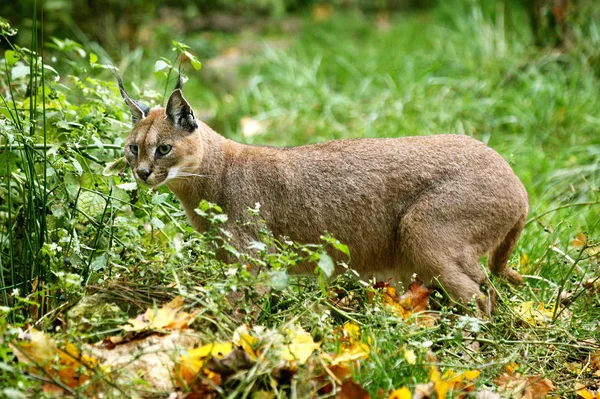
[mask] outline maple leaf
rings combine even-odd
[[[139,315],[134,319],[128,319],[128,325],[122,326],[123,330],[129,332],[138,333],[144,331],[155,331],[162,332],[167,331],[180,330],[188,327],[198,312],[189,313],[182,311],[183,301],[182,297],[177,297],[162,307],[157,309],[150,308],[143,314]]]

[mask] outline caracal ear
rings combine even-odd
[[[119,76],[115,74],[118,81],[119,89],[122,96],[131,113],[133,125],[135,125],[147,116],[150,108],[132,99],[126,91],[124,87],[123,83]]]
[[[194,113],[190,105],[183,96],[181,87],[182,87],[181,76],[178,81],[175,89],[169,97],[166,108],[166,118],[177,127],[188,132],[192,132],[199,127],[195,118]]]

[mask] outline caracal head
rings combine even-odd
[[[131,167],[135,178],[139,184],[150,187],[155,187],[173,180],[195,175],[198,171],[202,158],[202,140],[192,108],[183,96],[181,80],[179,78],[177,85],[167,101],[167,106],[150,109],[143,104],[131,98],[125,90],[121,81],[117,76],[121,94],[131,113],[133,128],[125,143],[124,150],[126,159]]]

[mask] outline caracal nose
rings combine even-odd
[[[136,171],[137,176],[141,179],[141,180],[146,181],[152,172],[153,171],[147,168],[137,168]]]

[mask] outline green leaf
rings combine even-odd
[[[190,60],[190,62],[195,70],[200,70],[202,66],[201,62],[199,61],[197,57],[188,51],[186,51],[182,54]]]
[[[131,183],[124,183],[117,185],[117,188],[121,189],[125,191],[132,191],[136,189],[137,189],[137,183],[133,182]]]
[[[80,210],[93,217],[100,217],[105,209],[106,203],[105,199],[101,195],[88,191],[82,191],[79,196],[78,204],[77,205]]]
[[[319,259],[318,266],[323,272],[325,276],[329,278],[333,275],[334,269],[334,263],[331,257],[326,253],[321,253]]]
[[[83,175],[84,171],[81,165],[76,158],[71,158],[71,163],[79,176]]]
[[[152,198],[152,204],[156,205],[164,203],[168,197],[168,193],[156,193]]]
[[[29,75],[30,71],[30,67],[25,65],[18,65],[12,68],[12,79],[14,80],[18,79],[27,75]]]
[[[71,197],[75,198],[78,194],[80,187],[76,177],[72,174],[68,173],[69,174],[65,174],[64,181],[66,190]]]
[[[346,255],[347,255],[348,259],[351,259],[349,247],[333,237],[329,236],[322,236],[321,239],[325,242],[331,245],[338,250]]]
[[[267,249],[267,245],[265,243],[257,241],[251,241],[248,247],[250,249],[255,249],[259,251],[264,251]]]
[[[98,60],[98,56],[94,53],[90,52],[89,55],[90,63],[92,64],[96,64]]]
[[[271,279],[270,284],[272,288],[279,291],[284,289],[289,285],[290,279],[289,275],[284,271],[280,270],[281,271],[276,271],[270,274]]]
[[[175,51],[184,52],[185,50],[190,48],[189,46],[183,43],[179,42],[173,40],[172,43],[174,47],[173,50]]]
[[[172,67],[168,64],[168,63],[162,60],[157,60],[154,67],[154,72],[162,71],[163,69]]]
[[[91,264],[91,268],[93,271],[97,271],[105,268],[108,263],[107,259],[106,254],[102,254],[94,259]]]
[[[159,219],[155,217],[154,216],[151,220],[152,225],[157,229],[163,229],[165,226],[165,224]]]
[[[12,50],[6,50],[5,53],[5,58],[7,63],[9,67],[11,67],[16,64],[16,62],[20,59],[19,54]]]

